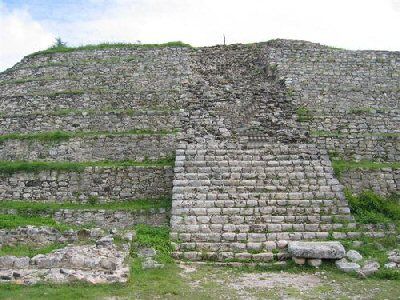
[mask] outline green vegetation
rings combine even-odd
[[[162,159],[156,160],[132,161],[130,160],[122,161],[100,161],[78,162],[57,162],[35,161],[0,161],[0,173],[4,173],[9,174],[19,172],[35,172],[55,170],[56,171],[65,171],[82,172],[87,167],[110,167],[114,168],[135,166],[142,167],[154,167],[173,166],[174,162],[174,158],[166,158]]]
[[[307,122],[312,120],[313,118],[313,116],[307,107],[303,106],[302,106],[298,108],[296,112],[298,117],[298,121],[301,122]]]
[[[379,162],[363,160],[361,161],[352,161],[334,158],[332,158],[332,166],[337,177],[340,177],[343,172],[354,169],[360,169],[375,170],[383,168],[387,168],[398,169],[400,168],[400,162]]]
[[[39,254],[46,254],[51,252],[54,250],[59,249],[65,247],[65,244],[58,243],[54,243],[44,246],[40,247],[33,245],[27,245],[21,244],[13,246],[11,245],[5,245],[0,248],[0,256],[10,255],[17,256],[26,256],[31,257],[35,256]]]
[[[9,140],[26,140],[49,141],[57,141],[68,140],[73,138],[96,137],[108,137],[119,136],[142,135],[164,135],[175,134],[179,131],[175,130],[170,131],[164,130],[155,131],[146,129],[138,129],[134,130],[125,131],[117,132],[108,132],[86,131],[77,131],[73,132],[59,131],[46,132],[32,133],[12,133],[8,134],[0,135],[0,143]]]
[[[69,79],[67,80],[76,79],[76,77],[63,78],[45,77],[27,77],[27,78],[12,80],[8,80],[2,81],[1,80],[0,85],[11,84],[20,84],[32,82],[41,81],[47,81],[62,80]]]
[[[99,203],[99,201],[92,201],[88,203],[76,203],[72,202],[70,203],[66,202],[62,203],[48,202],[41,202],[23,201],[19,200],[11,201],[1,200],[1,210],[10,209],[15,210],[21,216],[31,216],[45,214],[51,214],[62,209],[80,210],[87,209],[99,210],[118,211],[130,211],[134,212],[140,210],[146,210],[162,208],[171,208],[171,199],[167,198],[160,198],[158,199],[139,199],[128,201],[104,203]]]
[[[56,221],[49,217],[31,216],[9,215],[0,215],[0,229],[11,229],[15,228],[29,225],[38,226],[46,226],[50,227],[55,228],[61,231],[64,231],[72,227],[66,225],[57,223]]]
[[[353,215],[358,223],[367,224],[400,224],[400,194],[394,194],[389,197],[383,197],[371,191],[365,191],[357,195],[353,195],[349,190],[345,190],[345,194]]]
[[[191,47],[191,45],[184,43],[180,41],[174,41],[161,44],[140,44],[118,43],[109,43],[93,44],[76,47],[69,47],[66,45],[58,45],[56,44],[49,48],[43,51],[36,52],[29,55],[30,56],[34,56],[46,54],[80,51],[86,50],[87,51],[93,50],[116,49],[131,49],[150,48],[148,49],[156,48],[175,47],[173,48],[180,47]]]
[[[132,248],[134,254],[138,248],[146,247],[155,248],[157,252],[157,256],[156,258],[158,262],[167,263],[172,263],[173,261],[171,256],[172,248],[169,237],[169,227],[153,227],[146,225],[139,225],[135,227],[136,233],[135,242]]]

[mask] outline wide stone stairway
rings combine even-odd
[[[192,144],[181,145],[177,152],[173,192],[172,225],[172,235],[176,243],[176,256],[192,259],[214,259],[218,260],[235,259],[272,260],[277,241],[286,240],[319,239],[327,239],[336,231],[340,231],[345,227],[350,228],[355,226],[343,194],[343,188],[335,177],[329,160],[326,153],[321,153],[314,145],[300,144],[264,144],[257,147],[247,148],[243,145],[222,143]]]

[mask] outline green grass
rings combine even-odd
[[[56,221],[49,217],[30,216],[8,215],[0,215],[0,229],[12,229],[29,225],[36,226],[46,226],[54,228],[59,230],[64,231],[72,227],[66,225],[57,223]]]
[[[392,223],[396,224],[400,224],[400,194],[393,194],[392,196],[388,197],[381,196],[371,191],[365,191],[357,195],[352,194],[349,190],[345,190],[345,195],[351,209],[352,214],[358,223],[367,224],[388,224]]]
[[[300,122],[307,122],[312,120],[313,118],[313,116],[307,107],[303,106],[300,106],[296,111],[299,123]]]
[[[133,252],[139,248],[146,247],[155,248],[157,252],[157,261],[168,264],[174,262],[171,256],[172,248],[169,237],[169,227],[153,227],[146,225],[137,225],[135,228],[136,232],[135,243],[133,248],[132,246]]]
[[[53,243],[48,245],[40,247],[36,245],[31,245],[21,244],[13,246],[11,245],[5,245],[0,248],[0,256],[10,255],[15,256],[26,256],[31,257],[35,256],[39,254],[46,254],[51,252],[54,250],[59,249],[65,247],[65,244],[59,243]]]
[[[12,201],[10,200],[6,201],[4,200],[0,202],[1,204],[0,210],[9,209],[16,210],[20,216],[27,216],[53,213],[62,209],[75,209],[79,210],[88,209],[98,210],[119,211],[132,211],[156,209],[161,208],[165,208],[167,209],[171,207],[171,199],[167,198],[160,198],[158,199],[139,199],[130,201],[103,203],[96,203],[92,204],[88,203],[64,203],[42,202],[21,201],[19,200]]]
[[[361,161],[354,161],[339,159],[334,159],[333,157],[332,162],[332,166],[337,177],[340,177],[343,172],[355,169],[376,170],[383,168],[387,168],[398,169],[400,168],[400,163],[398,162],[379,162],[363,160]]]
[[[136,129],[134,130],[125,131],[117,132],[111,132],[89,131],[77,131],[73,132],[59,131],[46,132],[34,133],[13,133],[0,135],[0,143],[9,140],[26,140],[49,141],[59,141],[68,140],[73,138],[96,137],[104,136],[109,137],[119,136],[142,135],[163,135],[176,134],[179,130],[173,130],[169,131],[165,130],[160,130],[156,131],[147,129]]]
[[[50,81],[59,80],[58,78],[48,77],[27,77],[27,78],[12,80],[7,80],[0,82],[0,85],[11,84],[20,84],[32,82],[41,81]],[[72,78],[65,78],[68,79],[72,79],[75,77],[70,77]]]
[[[36,52],[29,55],[29,57],[46,54],[71,52],[78,51],[83,51],[111,49],[146,49],[172,47],[176,48],[177,47],[186,47],[190,48],[191,45],[184,43],[180,41],[173,41],[169,42],[160,44],[140,44],[118,43],[111,43],[91,44],[77,47],[59,46],[54,46],[42,51]]]
[[[365,114],[382,113],[388,112],[388,110],[387,109],[379,108],[361,107],[357,107],[359,108],[353,108],[348,112],[351,114],[360,115]]]
[[[174,158],[165,158],[163,159],[155,160],[133,161],[129,160],[123,161],[100,161],[78,162],[57,162],[35,161],[0,161],[0,173],[9,174],[20,172],[26,172],[55,171],[62,171],[83,172],[86,167],[109,167],[113,168],[124,167],[136,166],[141,167],[154,167],[173,166],[174,162]]]

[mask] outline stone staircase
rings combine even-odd
[[[249,147],[245,144],[222,142],[211,142],[207,144],[182,144],[177,151],[173,195],[173,204],[171,221],[172,231],[171,235],[176,245],[176,256],[191,259],[214,259],[218,260],[237,259],[272,260],[272,250],[276,248],[276,242],[282,240],[326,239],[332,236],[333,232],[356,226],[343,195],[343,187],[334,176],[330,161],[327,155],[311,144],[260,144]]]

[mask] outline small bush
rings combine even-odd
[[[313,118],[312,114],[311,113],[307,107],[303,106],[302,106],[298,108],[296,112],[298,117],[298,121],[301,122],[307,122],[312,120]]]
[[[88,203],[93,206],[97,204],[99,200],[97,196],[94,196],[92,195],[88,197]]]

